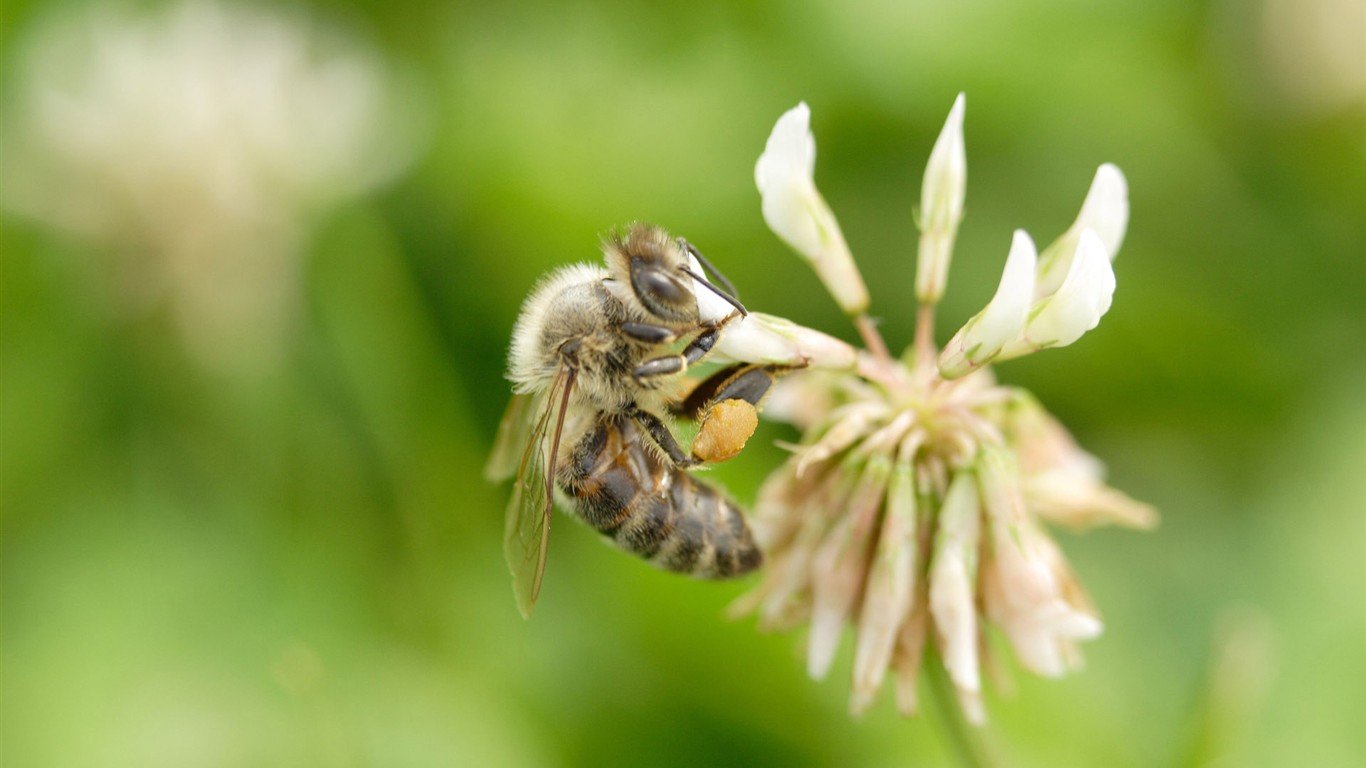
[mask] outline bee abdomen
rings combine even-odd
[[[755,569],[763,559],[739,508],[710,486],[671,465],[646,448],[631,427],[606,420],[581,440],[558,474],[559,486],[572,499],[580,518],[624,549],[670,571],[716,579],[737,576]]]
[[[674,470],[673,481],[668,491],[669,504],[678,514],[678,521],[671,535],[649,559],[663,568],[704,578],[727,578],[750,572],[762,562],[762,556],[739,509],[715,489],[678,470]]]

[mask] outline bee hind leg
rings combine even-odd
[[[628,415],[648,434],[675,466],[682,468],[688,468],[701,462],[685,453],[668,427],[658,416],[633,405],[628,410]]]
[[[757,414],[773,383],[792,368],[788,366],[749,364],[738,364],[719,371],[701,383],[679,406],[679,410],[696,418],[700,425],[692,447],[693,458],[699,462],[721,462],[733,457],[740,452],[757,427]]]
[[[675,406],[675,411],[684,416],[704,421],[710,407],[726,400],[743,400],[758,409],[766,397],[772,385],[779,378],[792,370],[791,366],[739,363],[719,370],[697,385],[682,402]]]

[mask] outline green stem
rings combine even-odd
[[[965,720],[948,676],[937,654],[931,654],[925,661],[929,688],[936,704],[945,739],[961,765],[965,768],[988,768],[996,764],[989,757],[988,752],[975,727]]]

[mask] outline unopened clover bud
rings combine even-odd
[[[1037,255],[1032,239],[1022,230],[1016,230],[997,291],[986,307],[963,326],[948,343],[940,357],[939,366],[942,375],[948,379],[958,378],[988,363],[1010,342],[1021,336],[1024,331],[1032,300]]]
[[[1126,232],[1129,212],[1127,183],[1123,174],[1114,164],[1105,163],[1098,168],[1077,218],[1065,233],[1046,248],[1040,256],[1034,298],[1041,298],[1056,291],[1068,273],[1082,232],[1089,229],[1097,233],[1111,261],[1115,258],[1122,244]]]
[[[966,187],[966,158],[963,134],[964,96],[961,92],[955,100],[945,124],[930,154],[922,184],[922,194],[919,215],[920,234],[916,282],[916,296],[922,303],[935,304],[944,293],[957,229],[962,218]]]
[[[869,301],[867,290],[835,218],[814,184],[815,141],[809,127],[810,110],[803,101],[779,118],[755,167],[755,180],[761,196],[762,214],[770,229],[807,261],[843,310],[850,315],[858,315],[866,311]]]
[[[1068,274],[1055,293],[1035,303],[1021,338],[1007,345],[997,356],[998,360],[1009,359],[1046,348],[1067,346],[1098,324],[1100,319],[1110,307],[1115,287],[1115,278],[1106,249],[1095,232],[1089,229],[1082,232]]]

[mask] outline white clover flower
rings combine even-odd
[[[778,630],[808,623],[807,672],[818,679],[830,671],[846,626],[855,631],[850,712],[865,712],[892,670],[898,708],[908,716],[918,709],[917,680],[927,658],[941,667],[968,721],[983,723],[982,670],[991,660],[988,627],[998,628],[1025,669],[1055,677],[1080,666],[1078,643],[1101,635],[1103,623],[1043,523],[1083,527],[1105,522],[1143,528],[1156,524],[1156,512],[1104,484],[1102,467],[1026,391],[998,384],[987,363],[1045,348],[1070,344],[1095,325],[1111,304],[1115,283],[1110,263],[1127,226],[1127,192],[1119,170],[1106,164],[1100,170],[1075,225],[1040,256],[1028,234],[1016,230],[996,295],[936,355],[930,323],[938,293],[922,291],[915,347],[899,358],[891,357],[870,323],[858,325],[869,349],[859,351],[856,369],[819,371],[790,376],[777,384],[765,414],[789,420],[804,432],[793,456],[763,484],[755,510],[755,534],[767,556],[763,580],[734,607],[757,615],[761,628]],[[942,291],[961,208],[965,162],[945,160],[961,153],[961,95],[927,170],[926,199],[936,206],[921,222],[923,232],[936,232],[939,239],[921,250],[921,270],[939,274],[928,282]]]
[[[809,127],[810,111],[804,101],[779,117],[755,166],[756,185],[760,191],[763,217],[773,232],[808,261],[846,314],[855,315],[865,312],[869,300],[866,286],[858,272],[836,219],[814,184],[815,143]]]
[[[1097,325],[1111,304],[1116,282],[1111,263],[1123,241],[1128,219],[1127,185],[1121,171],[1111,163],[1100,166],[1074,225],[1036,258],[1032,241],[1022,230],[1016,233],[997,294],[983,311],[969,320],[947,344],[940,357],[940,373],[948,378],[960,377],[992,361],[1003,361],[1047,348],[1068,346]],[[1022,323],[1018,308],[1029,297],[1033,300]]]
[[[167,301],[191,352],[213,366],[233,355],[254,360],[267,358],[288,330],[300,248],[317,216],[391,178],[412,156],[413,142],[390,98],[385,70],[375,54],[356,44],[324,33],[299,18],[212,0],[193,0],[145,13],[96,6],[53,16],[20,38],[20,78],[6,121],[3,202],[9,209],[108,246],[124,261],[117,267],[151,299]]]

